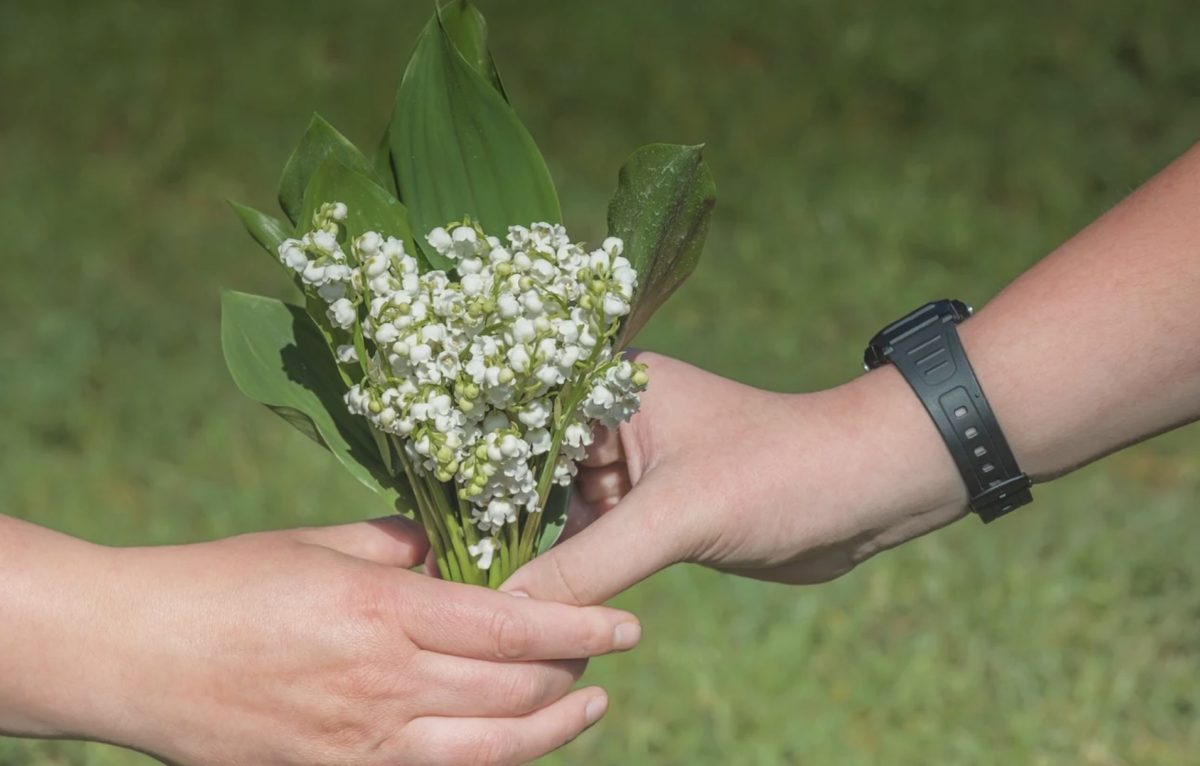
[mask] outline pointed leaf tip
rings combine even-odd
[[[618,348],[624,348],[652,315],[686,279],[696,267],[705,239],[716,197],[715,184],[708,166],[703,160],[703,144],[689,146],[653,144],[637,149],[622,167],[618,175],[618,187],[609,208],[609,234],[624,239],[626,256],[638,272],[639,282],[631,311],[626,319],[617,343]]]

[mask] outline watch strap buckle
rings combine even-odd
[[[1032,501],[1031,487],[1033,482],[1026,474],[1022,473],[1016,476],[994,482],[982,492],[970,498],[970,508],[986,523],[994,520],[1023,505]]]

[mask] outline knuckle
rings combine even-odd
[[[511,610],[502,609],[493,614],[490,633],[496,658],[506,660],[519,659],[527,653],[531,644],[533,629],[528,621]]]
[[[335,675],[329,683],[329,691],[334,698],[349,703],[367,703],[383,701],[391,698],[393,691],[390,671],[381,667],[365,664],[349,668]]]
[[[362,764],[370,762],[371,755],[385,749],[389,740],[395,736],[394,730],[386,725],[382,715],[363,710],[363,706],[343,703],[338,709],[327,711],[320,721],[301,734],[297,739],[307,742],[301,762],[315,763]]]
[[[538,706],[548,693],[548,684],[544,675],[531,668],[517,668],[507,680],[504,699],[508,708],[523,713],[528,712]]]
[[[564,567],[560,556],[551,551],[546,557],[549,561],[550,568],[557,583],[563,600],[570,604],[581,605],[586,603],[584,590],[572,582],[568,574],[568,568]]]
[[[370,635],[394,635],[397,628],[399,599],[391,582],[385,578],[362,577],[358,572],[351,572],[342,578],[341,582],[337,584],[338,602],[342,612],[351,626]]]

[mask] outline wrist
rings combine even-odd
[[[968,512],[966,488],[949,452],[931,418],[899,372],[889,365],[819,395],[828,398],[828,406],[835,415],[836,433],[827,454],[829,470],[838,476],[853,543],[851,553],[854,563],[960,519]]]

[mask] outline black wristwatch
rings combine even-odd
[[[969,491],[971,509],[986,523],[1032,501],[1031,480],[1020,470],[967,358],[955,326],[969,317],[973,310],[959,300],[940,300],[925,305],[881,330],[871,341],[864,355],[864,366],[868,371],[890,362],[895,365],[920,399],[943,437]]]

